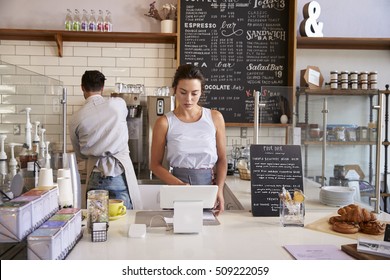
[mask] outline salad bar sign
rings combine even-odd
[[[279,195],[284,189],[290,192],[297,190],[303,191],[303,183],[302,164],[301,147],[298,145],[251,145],[250,149],[251,171],[251,198],[252,212],[253,216],[279,216],[279,212],[280,202]]]
[[[289,12],[293,1],[281,0],[266,1],[260,0],[186,0],[182,0],[180,8],[180,64],[193,64],[201,68],[207,79],[205,92],[200,101],[203,106],[219,110],[224,116],[226,123],[253,123],[254,91],[260,91],[262,86],[288,86]],[[267,123],[272,123],[279,119],[263,114],[260,122]]]

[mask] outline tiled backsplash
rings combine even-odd
[[[51,42],[0,40],[0,60],[10,64],[16,65],[24,69],[37,73],[36,78],[43,78],[47,77],[61,82],[68,92],[67,113],[69,117],[83,104],[84,100],[80,87],[81,77],[85,70],[95,69],[103,72],[107,78],[104,95],[108,95],[113,91],[116,81],[128,84],[145,84],[146,95],[153,95],[156,88],[162,86],[171,85],[173,76],[176,68],[175,51],[173,44],[114,43],[64,42],[63,51],[63,57],[58,57],[56,44]],[[44,101],[50,105],[53,100],[43,101],[44,97],[34,94],[41,91],[40,85],[36,85],[30,81],[28,77],[18,77],[19,82],[18,89],[11,85],[10,77],[1,77],[7,85],[0,85],[0,92],[1,98],[0,109],[3,113],[0,121],[2,133],[13,133],[14,124],[25,124],[25,116],[21,114],[14,115],[28,105],[32,110],[33,114],[44,111],[48,114]],[[253,128],[248,128],[247,138],[241,138],[240,127],[227,127],[226,131],[227,141],[227,152],[229,156],[233,145],[244,145],[253,143]],[[285,144],[286,128],[275,128],[261,127],[259,143],[268,144]],[[57,139],[61,139],[61,129],[58,125],[61,120],[60,114],[53,114],[53,116],[46,119],[48,133]],[[67,144],[67,149],[72,150],[69,138]]]

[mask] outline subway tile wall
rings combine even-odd
[[[103,72],[107,79],[104,95],[109,95],[114,89],[115,82],[122,82],[128,84],[145,84],[146,95],[153,95],[156,88],[161,86],[170,85],[176,68],[175,51],[174,44],[110,43],[64,42],[63,51],[63,57],[58,56],[55,42],[0,40],[0,60],[60,81],[68,91],[67,113],[68,117],[78,110],[84,101],[80,87],[81,77],[85,70],[95,69]],[[26,105],[39,106],[41,100],[33,98],[35,90],[40,90],[31,86],[26,79],[24,88],[25,96],[19,96],[8,94],[15,91],[11,86],[0,86],[0,94],[3,95],[0,105],[0,111],[13,113]],[[239,127],[226,127],[226,134],[227,152],[229,156],[234,145],[244,146],[253,143],[253,128],[247,128],[247,138],[241,138],[241,131]],[[286,144],[286,128],[261,127],[259,134],[259,142],[263,144]],[[25,117],[21,115],[11,120],[5,114],[0,121],[1,126],[11,129],[12,123],[25,123]],[[62,131],[53,125],[51,133],[59,138]],[[57,122],[60,115],[53,118],[47,118],[52,122]],[[72,150],[69,139],[67,143],[67,149]],[[144,96],[142,104],[146,104]]]

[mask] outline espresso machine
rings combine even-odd
[[[161,87],[156,90],[156,95],[147,97],[148,119],[148,167],[150,162],[151,148],[153,128],[156,121],[158,117],[162,116],[166,113],[175,109],[175,97],[170,95],[168,87]],[[150,175],[150,179],[153,179],[152,173],[153,172],[149,171]],[[164,161],[164,166],[168,167],[165,159]]]
[[[128,143],[130,152],[130,156],[133,163],[134,167],[137,167],[136,171],[139,175],[141,172],[141,166],[144,161],[143,148],[143,112],[140,95],[145,92],[144,85],[140,84],[131,84],[115,83],[115,92],[111,93],[111,97],[120,97],[124,99],[126,103],[128,109],[127,122],[129,137]]]

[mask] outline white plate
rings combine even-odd
[[[321,188],[319,198],[321,203],[331,206],[336,206],[338,207],[348,205],[354,202],[354,199],[355,189],[349,187],[331,186],[326,186]]]
[[[343,193],[354,193],[354,189],[349,187],[330,186],[329,186],[325,186],[320,189],[328,193],[338,194]]]

